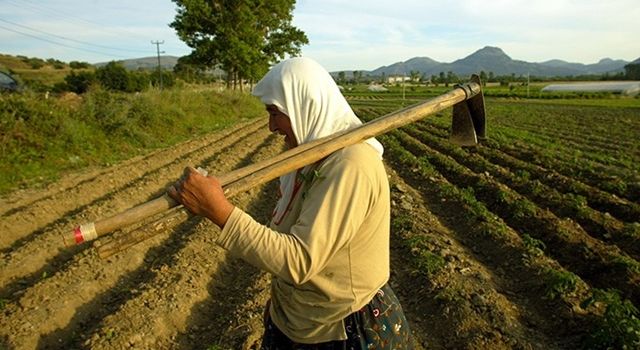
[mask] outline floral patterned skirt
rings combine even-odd
[[[344,319],[345,328],[348,339],[341,341],[334,341],[316,344],[302,344],[291,341],[273,324],[267,315],[261,350],[327,350],[340,349],[348,350],[371,349],[413,349],[413,342],[410,329],[399,302],[391,288],[386,283],[376,294],[371,301],[360,310],[351,314]]]

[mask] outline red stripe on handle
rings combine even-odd
[[[80,226],[79,226],[74,229],[74,233],[75,239],[76,244],[80,244],[80,243],[84,242],[84,238],[81,231]]]

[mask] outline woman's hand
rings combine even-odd
[[[225,225],[234,207],[226,198],[222,188],[217,178],[202,175],[195,169],[191,167],[185,168],[183,177],[172,186],[168,188],[167,193],[175,200],[183,205],[194,214],[207,217],[222,229]]]

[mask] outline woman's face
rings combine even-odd
[[[269,130],[274,133],[276,132],[280,134],[285,136],[285,142],[290,149],[298,146],[295,136],[292,129],[290,120],[288,116],[283,113],[274,105],[266,105],[266,109],[269,114]]]

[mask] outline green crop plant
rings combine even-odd
[[[640,237],[640,223],[636,222],[626,224],[625,225],[622,231],[622,234],[627,237],[631,238],[636,239]]]
[[[410,231],[413,229],[414,225],[412,218],[410,216],[402,214],[394,217],[391,222],[391,227],[394,232],[405,232]]]
[[[552,299],[559,297],[565,297],[570,295],[576,290],[579,279],[576,275],[570,272],[558,270],[552,268],[548,268],[543,271],[543,277],[545,281],[546,289],[545,297]]]
[[[613,264],[622,267],[628,271],[635,274],[640,274],[640,263],[634,259],[630,257],[622,255],[617,255],[612,261]]]
[[[605,310],[594,326],[592,332],[584,341],[584,347],[594,349],[636,349],[640,348],[640,322],[638,309],[628,300],[623,300],[616,290],[607,290],[593,289],[591,297],[582,302],[582,308],[587,308],[592,305],[599,303],[605,305]]]
[[[521,234],[521,235],[525,248],[530,256],[539,256],[543,255],[546,248],[546,245],[540,240],[536,239],[525,233]]]
[[[417,266],[420,272],[424,273],[428,276],[433,276],[439,271],[446,266],[445,260],[442,256],[438,255],[426,250],[420,250],[415,258]]]
[[[532,202],[524,198],[520,198],[522,199],[517,199],[512,201],[510,206],[512,215],[515,218],[519,219],[523,219],[534,216],[538,210],[537,206]]]

